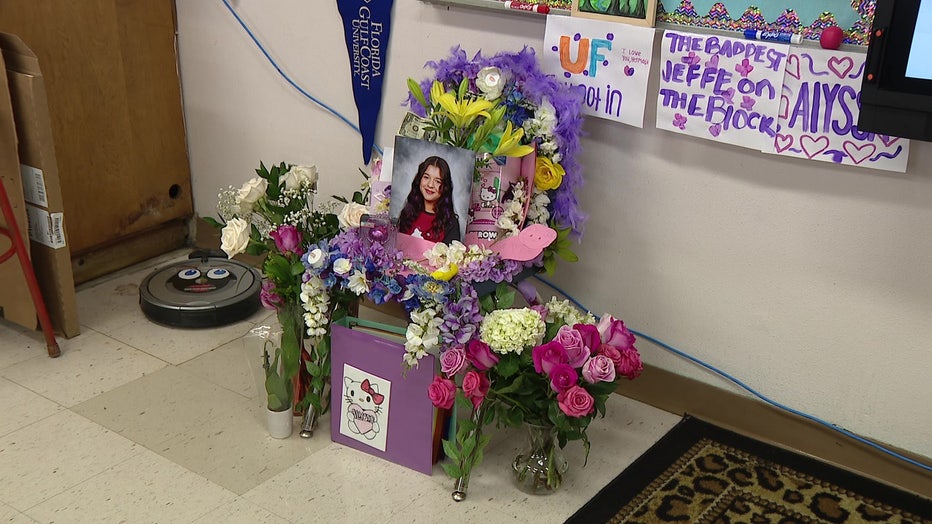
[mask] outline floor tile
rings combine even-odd
[[[293,522],[315,521],[320,522],[391,522],[390,516],[411,494],[430,491],[434,484],[428,476],[332,442],[330,445],[244,495],[248,500]]]
[[[62,406],[43,397],[6,379],[0,378],[0,412],[3,416],[0,420],[0,436],[4,435],[47,417],[58,411],[63,410]]]
[[[16,509],[24,512],[29,508],[61,492],[74,486],[139,453],[141,448],[132,442],[80,416],[65,410],[21,429],[0,437],[0,481],[3,502]]]
[[[235,500],[234,494],[183,468],[147,450],[142,451],[134,457],[111,468],[26,511],[34,519],[45,522],[189,522]]]
[[[32,524],[37,522],[28,517],[8,506],[0,502],[0,523],[9,524]]]
[[[76,406],[72,410],[152,450],[156,450],[164,442],[183,435],[197,428],[212,418],[240,412],[246,408],[250,401],[239,395],[172,366],[168,366]]]
[[[298,437],[299,417],[294,420],[294,433],[288,439],[274,439],[269,436],[264,421],[264,412],[245,401],[237,405],[238,409],[207,420],[198,426],[161,444],[154,450],[161,455],[186,468],[237,494],[242,494],[298,463],[312,454],[330,444],[329,434],[319,433],[309,440]],[[330,427],[326,416],[320,421],[321,427]]]
[[[239,497],[230,504],[225,504],[219,508],[196,520],[194,524],[212,524],[216,523],[233,524],[287,524],[290,522],[252,503],[245,499]],[[313,522],[313,519],[308,519],[303,522]]]
[[[260,390],[264,395],[264,371],[261,366],[261,359],[258,346],[252,347],[246,341],[247,337],[241,337],[184,363],[177,367],[189,373],[200,377],[212,383],[251,399],[255,399],[257,405],[262,404],[259,398]]]
[[[0,318],[0,370],[23,361],[39,356],[44,356],[48,359],[47,347],[42,333],[38,331],[30,331]],[[64,343],[59,341],[60,346]]]
[[[254,326],[247,320],[216,328],[194,329],[173,328],[153,323],[140,315],[122,326],[110,332],[109,336],[128,344],[158,358],[175,365],[181,364],[243,336]]]
[[[166,366],[165,362],[94,331],[89,330],[81,335],[65,342],[60,357],[53,359],[42,356],[37,356],[0,370],[0,375],[65,406],[71,406],[113,389]]]

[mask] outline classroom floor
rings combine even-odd
[[[566,446],[571,467],[560,492],[546,497],[527,496],[511,485],[510,464],[524,436],[514,431],[490,430],[493,437],[484,461],[472,475],[466,502],[451,501],[452,482],[437,465],[430,477],[330,441],[327,417],[312,439],[300,439],[297,429],[291,438],[279,441],[268,436],[257,388],[247,361],[243,338],[253,327],[270,322],[270,313],[263,309],[244,321],[216,329],[184,330],[154,325],[143,316],[138,305],[138,284],[154,269],[187,256],[179,251],[81,286],[77,295],[83,334],[70,340],[60,339],[62,357],[49,359],[40,332],[30,332],[0,320],[0,522],[213,522],[270,523],[301,522],[405,522],[561,523],[677,422],[674,415],[617,395],[608,401],[608,418],[595,421],[589,431],[592,445],[587,467],[583,467],[583,448],[578,442]]]

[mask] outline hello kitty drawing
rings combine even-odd
[[[377,384],[372,383],[369,379],[365,379],[360,382],[344,376],[344,397],[346,409],[345,415],[348,429],[353,433],[361,436],[368,440],[373,440],[378,436],[381,430],[379,419],[382,412],[382,405],[385,400],[385,396],[379,393]]]

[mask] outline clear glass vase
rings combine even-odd
[[[555,492],[562,484],[564,475],[568,468],[568,463],[558,443],[556,428],[552,426],[541,426],[524,423],[527,436],[526,448],[513,460],[513,476],[518,488],[525,493],[536,495],[545,495]]]

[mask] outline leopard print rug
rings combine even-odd
[[[702,524],[743,522],[759,524],[885,522],[902,524],[911,523],[932,523],[920,517],[777,464],[763,460],[753,455],[708,439],[702,439],[661,476],[610,520],[612,524],[626,523],[683,522]]]
[[[688,416],[566,522],[569,524],[587,524],[607,522],[613,524],[679,523],[715,524],[738,523],[761,524],[832,523],[863,523],[932,524],[932,501],[795,453],[745,437]]]

